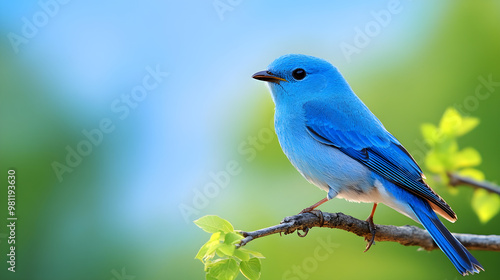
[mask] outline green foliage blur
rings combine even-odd
[[[422,133],[425,141],[431,147],[426,156],[425,161],[426,168],[437,175],[440,183],[445,185],[449,185],[449,174],[456,173],[473,179],[480,182],[485,180],[484,172],[474,168],[481,163],[481,157],[478,151],[472,147],[469,147],[459,150],[457,138],[466,134],[476,127],[479,123],[479,119],[472,117],[462,117],[455,108],[450,107],[445,112],[439,124],[439,127],[428,123],[421,126]],[[496,215],[500,209],[500,198],[498,194],[490,193],[484,189],[476,189],[473,194],[471,203],[473,209],[478,216],[481,222],[486,223]],[[457,195],[457,189],[450,187],[449,191]]]

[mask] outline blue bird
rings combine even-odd
[[[275,106],[275,129],[282,149],[295,168],[310,182],[327,192],[327,197],[300,212],[309,212],[330,199],[337,197],[356,202],[374,203],[373,209],[368,219],[372,236],[365,251],[369,249],[374,240],[375,232],[373,217],[377,203],[383,203],[423,225],[436,243],[462,275],[478,273],[484,268],[447,229],[439,219],[435,213],[454,223],[457,218],[450,206],[426,184],[423,172],[409,153],[393,135],[389,133],[378,119],[355,94],[338,70],[328,62],[315,57],[297,54],[288,54],[277,59],[269,65],[268,69],[254,74],[253,78],[268,82]]]

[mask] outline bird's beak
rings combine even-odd
[[[252,78],[268,82],[278,83],[281,81],[285,81],[286,83],[286,80],[282,78],[277,76],[269,71],[262,71],[255,73],[252,77]]]

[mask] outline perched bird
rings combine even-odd
[[[350,201],[374,203],[373,209],[368,219],[372,236],[367,246],[367,250],[374,241],[375,229],[372,218],[378,203],[383,203],[422,224],[428,231],[436,243],[462,275],[478,273],[484,268],[447,229],[439,219],[436,213],[453,223],[457,218],[449,205],[425,183],[422,170],[409,153],[395,137],[387,131],[380,121],[355,94],[338,70],[328,62],[315,57],[297,54],[289,54],[278,58],[268,66],[267,70],[255,73],[252,78],[268,82],[275,106],[275,129],[282,149],[295,168],[310,182],[327,192],[327,197],[301,212],[309,212],[325,202],[335,197],[343,198]]]

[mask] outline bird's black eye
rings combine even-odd
[[[301,80],[305,78],[306,74],[306,71],[305,70],[301,68],[296,68],[298,69],[293,70],[292,74],[293,78],[297,80]]]

